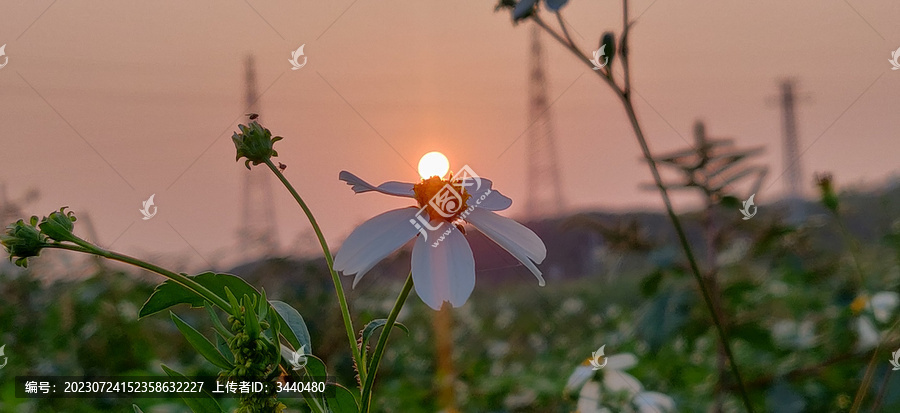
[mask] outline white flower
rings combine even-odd
[[[474,288],[475,280],[474,258],[459,221],[463,220],[472,225],[515,257],[537,277],[541,286],[546,284],[537,266],[546,257],[546,248],[540,238],[525,226],[492,212],[507,209],[513,201],[491,188],[492,181],[479,177],[480,185],[476,188],[467,185],[465,180],[443,179],[435,176],[413,184],[393,181],[374,186],[344,170],[338,177],[349,184],[356,193],[375,191],[384,194],[415,199],[420,207],[408,207],[385,212],[363,223],[350,234],[335,257],[334,269],[346,275],[355,275],[353,286],[380,261],[418,235],[413,248],[411,264],[414,284],[417,294],[428,305],[437,310],[448,300],[454,308],[465,303]],[[429,201],[449,187],[458,196],[451,210],[436,210]]]
[[[582,413],[606,413],[611,411],[608,407],[611,403],[615,405],[619,395],[626,395],[626,405],[619,406],[617,411],[643,413],[648,412],[662,413],[675,411],[675,401],[670,397],[662,393],[644,390],[643,385],[633,376],[623,371],[637,365],[637,359],[633,354],[623,353],[610,356],[607,365],[603,370],[601,381],[596,379],[597,373],[585,362],[576,368],[570,376],[565,387],[567,393],[578,391],[577,412]]]
[[[881,291],[881,292],[874,294],[870,302],[874,318],[880,323],[887,323],[900,303],[900,296],[898,293],[891,291]]]

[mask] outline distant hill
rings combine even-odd
[[[659,212],[612,213],[599,211],[576,214],[560,218],[523,223],[541,237],[548,249],[547,259],[539,266],[548,281],[616,273],[618,267],[649,266],[648,257],[663,256],[680,260],[682,256],[674,231],[666,215]],[[869,191],[849,190],[841,194],[841,214],[849,232],[862,243],[880,242],[893,225],[900,232],[900,182]],[[317,278],[330,289],[330,281],[324,259],[302,260],[287,258],[278,258],[246,263],[231,269],[232,273],[260,281],[268,289],[284,288],[297,277]],[[478,285],[533,280],[531,273],[513,257],[469,225],[466,236],[474,252]],[[751,237],[774,226],[784,226],[787,204],[782,201],[758,206],[758,213],[753,219],[744,221],[738,210],[716,208],[716,219],[719,226],[727,229],[730,237]],[[361,282],[361,287],[387,279],[400,281],[409,273],[411,243],[372,269]],[[806,217],[804,224],[818,229],[817,241],[825,248],[839,248],[840,241],[828,226],[834,222],[830,215],[817,201],[804,201]],[[701,249],[704,243],[699,210],[681,213],[690,242]],[[267,279],[266,273],[279,275],[274,279]]]

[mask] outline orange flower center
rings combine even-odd
[[[414,185],[415,198],[420,208],[423,206],[428,213],[430,220],[442,220],[447,222],[451,222],[458,218],[467,208],[467,201],[471,196],[465,189],[462,182],[458,181],[454,182],[452,175],[449,180],[444,180],[437,176],[433,176],[427,179],[423,179],[420,183]]]
[[[858,314],[863,311],[866,307],[868,303],[869,299],[868,295],[864,294],[859,294],[853,301],[850,305],[850,308],[854,315]]]

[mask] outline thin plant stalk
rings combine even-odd
[[[874,375],[876,360],[886,341],[887,336],[897,328],[900,323],[900,317],[890,328],[889,328],[885,334],[885,339],[880,340],[873,352],[866,369],[863,380],[854,398],[854,402],[851,407],[850,413],[857,413],[861,407],[862,403],[865,398],[865,394],[866,390],[869,386]]]
[[[333,258],[328,245],[320,228],[314,216],[311,211],[291,184],[271,160],[268,159],[264,162],[288,190],[305,213],[314,231],[322,248],[333,282],[341,311],[345,327],[355,364],[356,364],[360,379],[360,383],[366,382],[367,372],[356,338],[349,309],[340,278],[334,268]]]
[[[399,314],[413,286],[412,272],[410,273],[406,280],[396,301],[379,336],[379,339],[373,352],[369,367],[370,374],[364,382],[361,399],[361,404],[360,413],[368,413],[371,405],[371,393],[379,364],[384,352],[387,340]]]
[[[57,243],[49,243],[44,248],[53,248],[85,253],[94,255],[136,266],[161,275],[193,291],[205,299],[229,313],[233,313],[233,309],[229,303],[212,292],[202,285],[186,276],[165,269],[130,256],[106,250],[93,245],[83,240],[79,240],[82,242],[75,242],[79,246]]]
[[[839,231],[844,241],[848,248],[857,278],[858,288],[865,289],[864,274],[860,262],[860,258],[861,252],[858,245],[851,236],[842,219],[839,209],[835,208],[832,212],[838,225]],[[874,368],[876,359],[884,341],[880,340],[867,366],[860,386],[857,391],[852,405],[850,411],[855,412],[859,411],[866,394],[865,394],[871,383],[875,372]],[[895,329],[900,321],[899,319],[885,334],[885,336]]]
[[[688,260],[692,273],[698,285],[716,329],[717,334],[737,383],[739,392],[747,412],[753,412],[753,408],[729,343],[725,329],[714,304],[706,284],[703,279],[696,259],[680,220],[675,213],[667,190],[662,181],[657,164],[653,157],[637,117],[632,101],[628,56],[629,51],[627,41],[631,24],[628,20],[628,7],[627,0],[623,0],[623,21],[624,27],[620,49],[626,53],[619,53],[624,74],[624,83],[622,87],[617,84],[611,75],[611,67],[595,72],[610,86],[622,103],[639,144],[644,158],[648,165],[666,209],[667,214],[675,229],[679,242]],[[531,18],[552,37],[578,57],[582,62],[593,69],[593,65],[590,60],[573,42],[569,41],[548,26],[538,15],[534,14]],[[559,17],[560,24],[564,26],[564,21]]]

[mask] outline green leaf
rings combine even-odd
[[[251,340],[254,340],[258,338],[261,331],[261,327],[257,318],[257,313],[255,309],[253,300],[247,295],[243,295],[242,304],[245,309],[244,315],[245,331]]]
[[[375,330],[383,326],[387,323],[387,319],[377,319],[368,323],[364,328],[361,334],[362,340],[362,345],[365,346],[368,341],[371,337]],[[395,321],[394,326],[402,330],[408,334],[410,333],[407,327],[401,323]]]
[[[241,306],[232,292],[228,287],[225,287],[224,290],[228,300],[232,309],[232,314],[237,318],[242,318],[241,310]]]
[[[271,328],[267,330],[269,341],[273,344],[272,348],[273,352],[273,357],[277,358],[280,353],[279,353],[281,345],[281,321],[277,313],[273,311],[268,312],[268,318],[269,324]]]
[[[659,294],[649,303],[648,308],[639,322],[637,330],[639,335],[646,341],[652,352],[658,352],[674,333],[678,332],[688,321],[692,302],[691,295],[685,291],[664,291]]]
[[[311,341],[308,329],[302,317],[297,310],[282,301],[273,300],[269,302],[275,310],[279,318],[282,334],[296,350],[305,345],[308,353],[313,353]]]
[[[212,304],[207,302],[205,307],[213,323],[214,328],[218,332],[221,337],[225,339],[229,339],[234,336],[221,322],[218,316],[213,309]]]
[[[204,298],[178,283],[168,280],[158,285],[140,311],[139,317],[145,317],[156,313],[178,304],[188,304],[193,307],[200,307],[204,305]],[[229,274],[207,272],[188,277],[208,289],[216,295],[227,301],[227,296],[225,292],[226,287],[238,296],[249,295],[256,298],[261,294],[245,281],[239,277]]]
[[[212,396],[205,390],[201,393],[202,397],[196,397],[182,398],[185,404],[195,413],[204,413],[215,412],[224,413],[220,406]],[[180,378],[185,378],[185,376],[171,369],[164,365],[161,366],[169,377]]]
[[[336,383],[328,384],[335,387],[335,393],[333,397],[328,399],[328,405],[331,410],[336,413],[359,413],[359,408],[358,403],[353,393],[345,387]]]
[[[806,402],[803,397],[799,394],[788,384],[782,381],[779,381],[767,391],[765,400],[768,411],[777,411],[787,413],[799,413],[805,411],[807,407]]]
[[[310,354],[311,355],[307,355],[307,363],[306,368],[308,375],[315,378],[326,379],[327,377],[327,371],[325,363],[322,360],[315,356]]]
[[[654,295],[658,291],[665,272],[658,268],[653,272],[642,280],[640,284],[640,291],[644,297],[650,297]]]
[[[230,364],[234,364],[234,356],[225,339],[221,336],[217,334],[216,337],[216,347],[219,352],[227,359]]]
[[[753,323],[744,323],[742,324],[735,325],[730,328],[729,334],[732,339],[741,339],[758,349],[773,352],[778,351],[772,339],[770,331],[768,329]]]
[[[203,356],[212,363],[217,366],[224,369],[234,368],[215,347],[214,345],[195,329],[185,322],[172,312],[170,312],[171,317],[177,327],[182,333],[193,347]]]
[[[266,294],[265,289],[261,289],[261,299],[259,300],[258,313],[258,320],[265,320],[268,314],[269,307],[267,304],[268,302]]]
[[[726,195],[720,199],[720,205],[727,209],[742,209],[742,203],[739,199],[734,196],[730,195]]]

